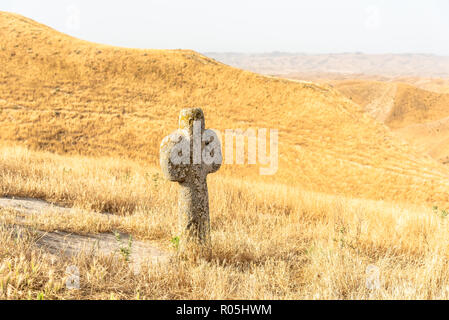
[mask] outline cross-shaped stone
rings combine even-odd
[[[179,203],[179,220],[180,234],[179,251],[184,252],[191,248],[199,248],[203,251],[210,246],[210,229],[209,206],[207,182],[207,175],[215,172],[220,168],[222,161],[221,144],[215,132],[211,130],[205,130],[205,121],[203,111],[199,108],[190,108],[181,110],[179,120],[179,129],[163,139],[160,149],[160,163],[165,179],[178,182],[180,186]]]

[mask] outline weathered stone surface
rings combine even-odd
[[[221,147],[218,137],[212,130],[205,130],[205,121],[203,112],[200,108],[182,109],[179,119],[179,129],[162,140],[160,151],[160,162],[162,170],[166,179],[178,182],[180,186],[179,203],[180,250],[185,251],[190,247],[200,248],[204,252],[210,244],[210,229],[209,206],[207,183],[207,175],[216,171],[220,168],[222,160]]]

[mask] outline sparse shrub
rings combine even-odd
[[[115,231],[114,233],[116,240],[119,244],[119,249],[121,254],[125,260],[126,261],[128,262],[131,254],[132,245],[132,241],[133,241],[132,235],[129,236],[127,245],[126,243],[125,245],[122,239],[119,232]]]
[[[176,236],[172,238],[171,241],[172,246],[177,250],[179,249],[179,246],[180,240],[179,236]]]

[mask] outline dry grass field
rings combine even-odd
[[[447,264],[449,243],[447,214],[428,206],[415,206],[347,198],[308,192],[281,184],[265,184],[216,175],[210,178],[212,238],[212,258],[194,262],[174,259],[168,264],[143,267],[139,274],[135,274],[131,266],[120,255],[99,257],[86,255],[56,259],[35,245],[36,238],[32,231],[22,233],[19,238],[9,226],[19,213],[9,210],[1,211],[0,244],[0,298],[49,299],[239,299],[432,299],[449,297],[449,270]],[[90,158],[75,156],[61,156],[14,147],[0,149],[0,193],[37,197],[82,209],[92,209],[91,213],[68,213],[61,216],[50,212],[25,217],[19,224],[45,231],[61,230],[84,234],[117,230],[133,234],[136,239],[154,240],[169,251],[173,251],[170,240],[176,235],[176,189],[174,185],[158,178],[158,168],[143,167],[128,160]],[[81,290],[66,290],[64,272],[69,265],[79,266],[81,276]],[[380,269],[380,287],[375,290],[368,290],[366,268],[371,265]],[[96,213],[104,210],[117,214],[109,220]]]
[[[25,216],[13,209],[0,209],[0,298],[43,299],[350,299],[449,298],[447,215],[449,203],[449,172],[447,168],[396,136],[388,127],[365,113],[363,108],[331,87],[264,76],[230,67],[189,50],[143,50],[112,47],[75,39],[18,15],[0,12],[0,175],[0,196],[37,198],[75,209],[67,213],[46,212]],[[279,130],[279,170],[275,176],[258,176],[258,167],[247,165],[226,165],[208,179],[211,214],[212,257],[198,261],[172,259],[166,264],[144,266],[138,275],[121,255],[107,256],[78,255],[74,257],[54,256],[37,245],[35,230],[72,232],[78,234],[91,234],[118,231],[127,233],[140,240],[154,241],[168,252],[175,252],[172,241],[177,235],[177,185],[163,180],[158,162],[161,139],[176,129],[179,110],[186,107],[202,107],[205,113],[207,127],[218,129],[274,128]],[[79,266],[81,276],[81,290],[66,290],[64,272],[69,265]],[[380,283],[377,289],[366,288],[368,266],[376,266],[380,272]]]

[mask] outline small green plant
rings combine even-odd
[[[132,235],[129,236],[127,245],[126,243],[125,245],[122,239],[119,232],[115,231],[114,232],[114,233],[116,240],[119,244],[119,249],[121,254],[125,260],[126,261],[128,262],[130,258],[131,253],[132,245],[133,240]]]
[[[315,250],[315,246],[313,245],[312,245],[310,247],[305,250],[305,253],[307,256],[311,256],[312,254]]]
[[[334,243],[338,243],[341,249],[346,248],[356,250],[356,244],[358,240],[359,235],[352,237],[350,236],[349,231],[346,226],[337,226],[336,229],[337,235],[338,233],[338,238],[334,237],[333,238]]]
[[[445,218],[449,215],[449,212],[447,210],[443,209],[439,209],[438,206],[433,206],[433,211],[434,213],[439,215],[440,217],[444,219]]]
[[[128,172],[126,172],[123,177],[123,178],[125,181],[129,181],[131,177],[131,174]]]
[[[155,173],[157,174],[153,174],[152,177],[153,184],[156,189],[158,188],[159,184],[159,173]]]
[[[341,248],[344,248],[346,246],[346,242],[345,238],[346,232],[347,232],[345,227],[343,226],[339,227],[337,227],[337,231],[339,234],[339,239],[333,238],[334,243],[335,242],[339,242]]]
[[[345,227],[341,227],[339,231],[340,233],[340,240],[339,238],[340,246],[341,248],[345,248],[346,246],[346,241],[345,237],[346,231]]]
[[[41,292],[37,294],[36,300],[44,300],[44,294],[45,293]]]
[[[178,250],[179,248],[180,239],[179,236],[176,236],[172,238],[171,241],[172,244],[175,249]]]

